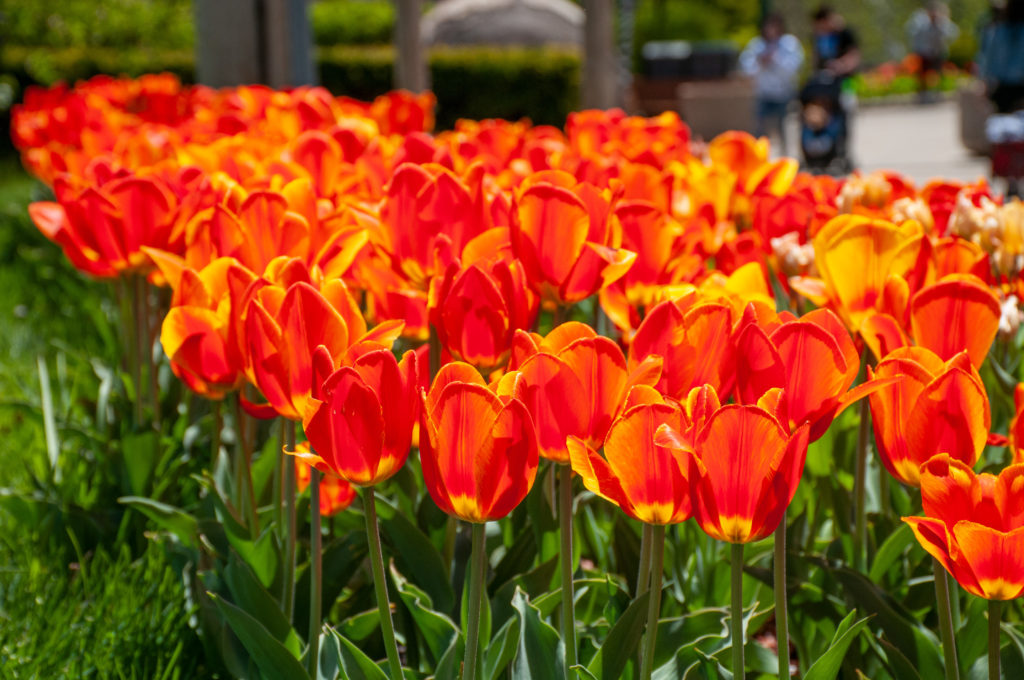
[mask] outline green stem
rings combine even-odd
[[[453,562],[454,558],[455,547],[458,531],[458,519],[450,514],[446,520],[444,540],[442,554],[445,567],[448,573],[449,579],[451,579],[454,572]]]
[[[988,607],[988,674],[989,680],[1000,680],[1000,631],[1001,609],[1002,602],[999,600],[989,600]]]
[[[259,536],[259,523],[252,476],[251,455],[244,411],[241,406],[241,394],[236,392],[234,401],[237,444],[237,461],[236,472],[240,506],[247,506],[250,527],[253,536]]]
[[[141,328],[142,324],[139,277],[133,275],[130,283],[132,312],[133,318],[132,323],[133,331],[132,340],[133,346],[132,350],[134,393],[134,412],[137,427],[141,427],[144,415],[143,404],[142,371],[143,353],[142,348],[143,342]]]
[[[665,540],[665,525],[646,525],[651,527],[650,585],[648,607],[648,614],[645,634],[640,676],[640,680],[650,680],[653,672],[654,655],[661,600],[664,546]]]
[[[297,533],[295,463],[292,459],[285,462],[283,479],[285,503],[285,512],[287,521],[285,539],[286,554],[285,559],[285,572],[283,582],[283,608],[287,621],[292,622],[294,610],[296,558],[296,534]],[[286,439],[285,446],[290,452],[295,450],[295,425],[293,421],[287,421],[285,428]]]
[[[486,554],[485,537],[486,527],[485,523],[477,523],[472,526],[472,547],[469,600],[468,605],[466,643],[463,680],[476,680],[476,671],[480,654],[479,646],[479,626],[482,606],[483,588],[483,583],[486,577]]]
[[[157,367],[153,360],[153,353],[155,340],[150,305],[150,289],[148,282],[144,276],[138,276],[141,288],[140,294],[142,305],[142,318],[144,330],[144,362],[149,380],[149,394],[153,425],[157,431],[161,431],[161,422],[158,372]]]
[[[955,639],[950,604],[950,592],[948,576],[946,571],[939,561],[933,558],[933,569],[937,600],[937,612],[939,620],[942,647],[944,656],[946,680],[959,680],[959,670],[957,659]]]
[[[211,434],[212,438],[211,448],[212,460],[212,465],[216,465],[216,460],[220,453],[221,441],[221,432],[223,427],[222,412],[222,400],[216,400],[212,402],[213,416],[213,430]]]
[[[732,656],[732,669],[734,678],[743,678],[745,666],[744,660],[743,619],[743,595],[742,588],[744,543],[732,543],[731,548],[731,634]]]
[[[322,594],[323,590],[322,581],[322,546],[320,500],[320,488],[321,472],[311,467],[310,490],[310,510],[311,524],[310,535],[311,545],[310,568],[310,592],[309,647],[309,668],[311,678],[318,678],[319,637],[321,625]]]
[[[855,521],[854,544],[854,561],[858,570],[862,572],[866,570],[867,535],[866,518],[866,488],[867,460],[869,445],[868,439],[870,423],[869,401],[863,398],[860,403],[860,420],[858,432],[854,489]]]
[[[382,551],[375,504],[375,493],[372,486],[361,490],[363,498],[367,535],[370,542],[369,548],[374,584],[382,631],[387,654],[391,678],[403,678],[400,658],[395,637],[384,569]]]
[[[778,671],[780,680],[791,678],[790,667],[789,638],[788,629],[788,603],[786,585],[786,518],[784,514],[782,520],[775,532],[774,561],[774,591],[776,611],[776,628],[778,663]]]
[[[569,464],[559,465],[559,513],[561,548],[560,562],[561,566],[562,601],[562,635],[566,652],[565,656],[567,677],[575,673],[568,670],[577,663],[573,577],[573,499],[572,470]]]
[[[274,519],[279,535],[282,535],[285,520],[284,511],[284,491],[283,480],[284,468],[290,457],[284,453],[286,434],[286,420],[280,417],[279,422],[278,447],[278,456],[273,473],[273,487]]]
[[[651,548],[651,543],[653,539],[653,526],[644,522],[642,533],[641,542],[640,561],[637,580],[637,586],[635,596],[638,597],[644,593],[648,587],[650,572]]]

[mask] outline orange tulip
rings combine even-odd
[[[652,400],[648,403],[638,403],[629,408],[612,423],[604,444],[604,458],[578,437],[569,437],[567,444],[573,470],[579,475],[587,489],[618,506],[630,517],[649,524],[662,525],[683,522],[693,514],[688,476],[689,452],[657,444],[654,439],[659,427],[665,426],[682,431],[688,424],[681,409],[673,403],[659,400],[653,392],[644,392],[644,397]]]
[[[311,401],[309,414],[304,420],[304,429],[312,447],[328,471],[359,487],[376,485],[392,476],[405,464],[411,444],[413,429],[418,419],[420,404],[417,358],[415,351],[408,351],[399,363],[389,349],[369,349],[322,381],[319,398]],[[314,384],[320,379],[314,375]]]
[[[444,512],[470,522],[481,523],[505,517],[523,500],[533,484],[539,462],[536,432],[529,412],[520,400],[508,397],[500,398],[488,389],[479,373],[467,363],[454,362],[442,366],[429,392],[423,392],[423,407],[420,430],[420,455],[425,485],[434,501]]]
[[[925,517],[904,517],[903,521],[910,525],[922,547],[940,562],[967,591],[979,597],[994,600],[1009,600],[1024,595],[1024,464],[1014,464],[1005,468],[996,476],[985,473],[976,475],[969,465],[945,453],[929,459],[920,469],[920,483]]]
[[[867,382],[850,391],[860,368],[860,357],[849,333],[836,315],[826,309],[815,310],[802,317],[768,328],[759,325],[753,307],[747,310],[737,330],[736,373],[738,399],[742,403],[755,403],[771,388],[781,388],[785,396],[784,410],[791,430],[806,422],[810,424],[810,441],[816,440],[824,434],[833,420],[844,408],[878,388],[879,382]]]
[[[911,486],[919,486],[919,466],[936,454],[947,453],[971,466],[976,463],[986,443],[990,426],[989,402],[983,385],[966,352],[962,352],[945,362],[927,348],[905,347],[894,351],[884,358],[873,372],[869,369],[869,377],[896,379],[869,395],[872,419],[879,454],[887,470],[900,481]]]
[[[570,435],[577,436],[594,449],[601,448],[613,420],[617,417],[634,387],[656,385],[662,370],[662,357],[650,356],[629,368],[619,346],[607,338],[599,336],[588,325],[570,321],[555,328],[544,338],[517,331],[509,367],[516,371],[514,384],[517,396],[527,404],[538,430],[542,456],[561,463],[569,462],[565,439]],[[499,392],[508,391],[512,382],[506,377],[499,386]]]
[[[583,300],[624,275],[635,259],[635,253],[621,248],[622,230],[611,211],[612,207],[607,193],[590,184],[578,184],[570,174],[557,171],[546,171],[535,174],[524,180],[517,194],[510,233],[513,249],[523,263],[528,279],[546,301],[558,304],[571,304]]]
[[[232,258],[218,258],[198,272],[185,266],[181,259],[162,251],[144,249],[174,290],[170,309],[163,321],[160,339],[173,371],[190,389],[210,399],[220,399],[240,386],[244,378],[245,358],[239,347],[236,335],[234,302],[237,297],[231,291],[241,292],[257,279],[255,275]]]
[[[356,496],[356,488],[345,480],[328,472],[321,477],[319,491],[319,509],[322,516],[333,516],[346,509],[351,505]],[[301,460],[294,460],[298,493],[303,493],[311,481],[311,465]]]
[[[745,543],[762,539],[775,531],[795,493],[802,475],[808,443],[808,426],[805,422],[791,435],[774,414],[762,406],[734,405],[719,406],[717,397],[711,388],[697,388],[688,400],[691,421],[699,427],[688,437],[670,428],[661,428],[658,438],[660,442],[693,451],[688,474],[696,521],[709,536],[732,543]],[[760,403],[767,407],[778,397],[777,392]]]
[[[735,353],[732,340],[733,326],[733,311],[727,303],[702,301],[695,293],[677,299],[663,302],[652,308],[638,328],[630,347],[628,368],[633,369],[648,356],[657,355],[664,360],[664,368],[656,387],[661,393],[678,400],[683,399],[693,387],[710,383],[718,392],[727,393],[732,390],[736,373],[734,369]]]
[[[507,359],[515,331],[533,326],[538,306],[536,295],[529,288],[521,263],[517,260],[492,259],[470,263],[462,267],[457,260],[449,266],[443,275],[432,279],[428,301],[428,311],[441,345],[456,358],[485,369],[493,368]]]
[[[327,376],[343,363],[348,363],[346,354],[351,346],[363,347],[368,346],[388,349],[401,331],[401,323],[385,323],[368,332],[356,305],[341,280],[331,280],[323,286],[322,292],[305,282],[292,283],[275,309],[276,298],[253,296],[249,301],[244,326],[247,363],[255,383],[279,415],[294,420],[302,420],[309,412],[320,385],[315,384],[314,376]]]

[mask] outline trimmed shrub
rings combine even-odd
[[[395,20],[395,10],[393,2],[389,0],[363,0],[355,2],[348,0],[320,0],[310,5],[310,16],[315,44],[322,46],[387,44],[391,42]]]

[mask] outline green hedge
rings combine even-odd
[[[578,106],[579,55],[571,50],[475,48],[436,48],[430,54],[431,76],[438,100],[437,119],[439,128],[450,128],[458,118],[529,118],[536,124],[562,125],[567,114]],[[124,50],[89,48],[46,49],[10,46],[0,51],[0,70],[14,76],[21,88],[33,84],[51,84],[59,80],[75,81],[103,73],[136,76],[143,73],[170,71],[186,82],[194,81],[194,61],[191,51]],[[321,83],[333,92],[363,99],[370,99],[391,89],[394,51],[388,46],[358,47],[341,46],[319,49],[318,56]]]
[[[322,46],[387,44],[391,42],[396,15],[393,0],[363,0],[355,2],[348,0],[319,0],[310,5],[310,17],[315,43]]]

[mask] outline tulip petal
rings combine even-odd
[[[959,550],[957,561],[962,561],[968,565],[976,578],[983,597],[996,600],[1011,600],[1024,594],[1024,526],[1005,533],[972,521],[962,520],[954,526],[952,532]]]
[[[998,330],[1000,315],[999,301],[989,288],[980,282],[969,278],[956,278],[942,281],[921,290],[913,299],[911,306],[911,320],[912,332],[917,344],[932,349],[942,360],[947,360],[966,348],[972,363],[977,369],[981,366]]]

